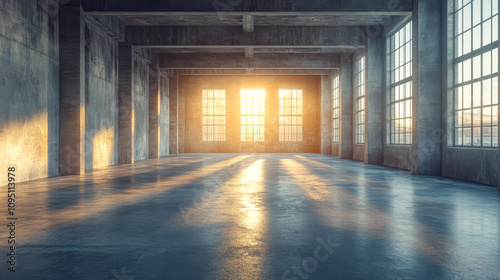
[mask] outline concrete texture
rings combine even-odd
[[[412,150],[410,145],[386,145],[384,148],[383,165],[392,167],[404,170],[411,170],[412,158]]]
[[[174,77],[169,77],[169,135],[169,154],[178,154],[178,77],[172,76]]]
[[[149,106],[148,111],[149,115],[148,126],[148,158],[159,158],[160,129],[159,121],[160,117],[160,98],[161,94],[160,89],[160,72],[157,63],[153,63],[149,65]]]
[[[116,164],[118,163],[118,131],[119,127],[118,92],[119,88],[118,71],[118,54],[119,50],[118,41],[103,30],[98,26],[89,21],[86,21],[85,28],[85,71],[86,76],[85,97],[85,169],[88,170],[95,168]]]
[[[384,132],[384,109],[385,105],[384,92],[384,76],[385,72],[384,62],[385,38],[378,34],[371,34],[369,28],[367,28],[368,42],[366,60],[366,82],[365,86],[366,90],[366,95],[365,146],[365,163],[372,164],[383,164]]]
[[[148,131],[149,127],[148,123],[149,117],[149,61],[145,59],[140,55],[134,53],[133,61],[134,65],[133,78],[133,119],[134,131],[133,135],[134,139],[134,161],[142,160],[148,158]]]
[[[60,44],[59,48],[60,52],[59,81],[60,90],[59,94],[60,112],[59,120],[60,122],[60,130],[59,139],[60,143],[59,158],[59,175],[83,174],[85,170],[85,97],[86,90],[85,59],[85,40],[84,36],[85,24],[84,16],[79,1],[75,1],[66,6],[62,6],[60,10]]]
[[[438,177],[413,176],[408,172],[315,154],[184,154],[127,165],[106,167],[88,172],[83,176],[70,176],[38,180],[24,184],[18,192],[24,202],[18,210],[20,225],[17,229],[19,237],[18,264],[14,280],[45,279],[49,280],[92,279],[364,279],[498,279],[500,258],[500,194],[495,188]],[[13,279],[9,270],[0,269],[0,279]],[[0,246],[2,254],[7,250],[5,241]],[[0,229],[0,235],[7,235],[6,226]]]
[[[119,164],[134,163],[134,148],[133,107],[133,73],[134,69],[133,56],[133,47],[121,43],[119,46],[119,131]]]
[[[413,116],[412,125],[413,129],[412,142],[412,173],[426,175],[439,175],[442,173],[441,146],[444,143],[439,135],[445,135],[444,131],[441,127],[441,118],[447,114],[442,112],[442,97],[447,91],[443,93],[442,80],[442,32],[441,28],[436,28],[442,24],[442,1],[426,0],[414,2],[413,35],[412,41],[413,45],[413,63],[412,80],[413,88],[412,92],[413,100],[412,104],[413,108]],[[434,147],[429,150],[429,146]]]
[[[11,166],[16,167],[16,181],[20,182],[40,178],[58,175],[59,139],[59,99],[59,23],[57,6],[54,1],[39,1],[35,7],[27,1],[0,0],[0,97],[1,101],[0,106],[0,166],[1,174],[6,174],[7,168]],[[7,175],[0,177],[0,185],[7,185]]]
[[[181,80],[180,87],[184,87],[186,107],[186,115],[185,152],[189,153],[218,152],[273,152],[277,153],[296,152],[306,152],[319,153],[321,144],[320,125],[321,76],[187,76]],[[265,110],[265,142],[241,142],[240,100],[240,89],[266,89]],[[201,96],[202,90],[207,89],[226,89],[226,142],[202,142],[202,100]],[[279,89],[303,89],[303,142],[279,142]]]
[[[178,153],[185,153],[186,137],[187,137],[186,132],[186,120],[187,116],[186,107],[186,85],[184,80],[185,76],[179,76],[178,82],[180,86],[178,88],[178,97],[177,101],[178,115]],[[206,87],[209,85],[205,85],[205,89]],[[191,101],[189,103],[191,106]]]
[[[384,14],[406,14],[411,11],[413,1],[409,0],[400,0],[388,6],[387,0],[338,0],[334,1],[312,0],[281,1],[277,0],[270,1],[266,0],[238,1],[225,1],[209,2],[202,0],[192,0],[188,2],[180,0],[173,0],[166,2],[159,2],[153,1],[144,3],[132,1],[108,0],[104,2],[89,0],[84,0],[85,10],[99,12],[105,14],[111,12],[120,13],[118,12],[135,11],[146,12],[157,11],[161,12],[176,11],[215,12],[221,13],[240,12],[268,12],[268,13],[281,11],[292,12],[339,12],[339,14],[348,14],[351,12],[355,15],[366,13],[377,14],[374,10]],[[393,8],[397,6],[398,10]]]
[[[158,122],[159,128],[159,155],[164,156],[169,154],[169,143],[170,139],[169,135],[170,131],[170,123],[169,119],[170,117],[169,94],[169,77],[162,72],[160,72],[160,81],[159,85],[160,95],[160,113]]]
[[[341,159],[353,159],[353,105],[353,55],[351,54],[342,54],[341,57],[340,86],[340,132],[339,155]]]

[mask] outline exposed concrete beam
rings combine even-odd
[[[117,17],[113,16],[87,16],[86,19],[92,22],[102,30],[112,37],[116,39],[120,42],[124,42],[125,40],[126,27]]]
[[[177,46],[230,47],[255,46],[253,47],[264,46],[298,47],[307,46],[321,47],[332,46],[346,48],[363,48],[366,44],[366,38],[359,28],[353,27],[263,27],[255,28],[254,32],[244,32],[238,27],[155,27],[147,26],[145,27],[131,27],[131,40],[134,46],[151,47],[156,47],[161,46],[168,47]]]
[[[244,32],[253,32],[254,30],[254,16],[252,15],[243,15],[243,28]]]
[[[253,68],[268,69],[337,69],[340,65],[340,59],[338,54],[255,54],[253,58],[249,59],[240,54],[179,54],[175,55],[165,54],[160,54],[160,68],[179,69],[216,69],[220,68],[231,69]]]
[[[328,69],[259,69],[249,68],[247,69],[180,69],[174,71],[179,75],[304,75],[310,76],[313,75],[331,75],[334,70]]]
[[[246,47],[245,50],[245,57],[248,58],[253,58],[254,54],[254,48],[250,47]]]
[[[109,0],[103,0],[99,1],[91,0],[84,0],[84,8],[86,11],[99,12],[116,12],[139,11],[143,12],[160,11],[183,12],[181,11],[214,12],[222,13],[235,12],[274,12],[279,11],[302,12],[330,11],[331,12],[359,12],[382,11],[386,12],[411,11],[413,2],[412,0],[387,1],[388,0],[332,0],[328,1],[320,0],[297,0],[291,1],[271,0],[217,0],[213,1],[199,0],[180,0],[158,1]]]

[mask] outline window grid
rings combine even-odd
[[[250,90],[242,89],[240,99],[241,97],[241,141],[256,141],[260,142],[264,141],[264,125],[265,103],[265,90],[261,89],[256,89]]]
[[[355,84],[355,136],[354,134],[356,144],[364,144],[365,142],[365,94],[365,55],[356,61],[354,66],[355,74],[354,82]]]
[[[454,21],[454,85],[453,89],[454,97],[454,146],[498,147],[498,21],[498,1],[492,0],[455,0]]]
[[[203,141],[207,142],[211,142],[226,141],[226,94],[225,90],[203,90],[202,95],[202,135]]]
[[[335,143],[339,143],[340,141],[340,81],[340,77],[336,75],[333,79],[332,86],[332,142]]]
[[[302,141],[303,117],[302,118],[303,110],[303,94],[302,90],[284,90],[280,89],[279,92],[279,141],[288,142],[293,142]]]
[[[388,60],[390,64],[390,97],[389,102],[390,122],[389,126],[390,138],[389,137],[390,144],[399,144],[408,145],[412,143],[412,22],[409,22],[394,34],[388,38],[389,48]]]

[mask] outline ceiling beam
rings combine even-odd
[[[256,27],[253,32],[245,32],[239,27],[161,27],[143,26],[139,27],[135,26],[130,28],[131,34],[131,41],[133,45],[145,47],[172,46],[227,46],[238,47],[251,46],[255,47],[262,46],[277,46],[288,47],[292,46],[297,47],[305,46],[316,47],[333,46],[345,48],[363,48],[366,44],[366,36],[364,36],[361,28],[355,27],[278,27],[274,26],[264,27]]]
[[[178,70],[175,70],[175,73],[179,75],[330,75],[334,74],[335,70],[327,69],[252,69],[252,71],[247,71],[250,69],[182,69]]]
[[[254,30],[254,16],[252,15],[243,15],[243,28],[244,32],[253,32]]]
[[[241,54],[160,54],[160,68],[177,69],[338,69],[340,66],[340,55],[336,54],[254,54],[252,58],[246,58]]]
[[[219,13],[238,12],[276,12],[280,11],[293,12],[368,12],[376,11],[383,12],[412,12],[413,0],[331,0],[327,1],[323,0],[291,0],[287,1],[279,0],[216,0],[212,1],[202,0],[175,0],[163,1],[147,0],[143,1],[131,0],[103,0],[99,1],[91,0],[83,0],[83,6],[85,11],[92,12],[110,13],[131,12],[215,12]]]

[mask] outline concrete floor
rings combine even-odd
[[[254,279],[500,279],[500,195],[497,188],[437,177],[413,176],[407,172],[314,154],[181,154],[160,159],[98,169],[84,175],[44,179],[18,185],[17,226],[17,270],[15,274],[7,271],[7,232],[5,226],[1,228],[2,244],[0,279]],[[0,217],[4,222],[8,219],[2,210]]]

